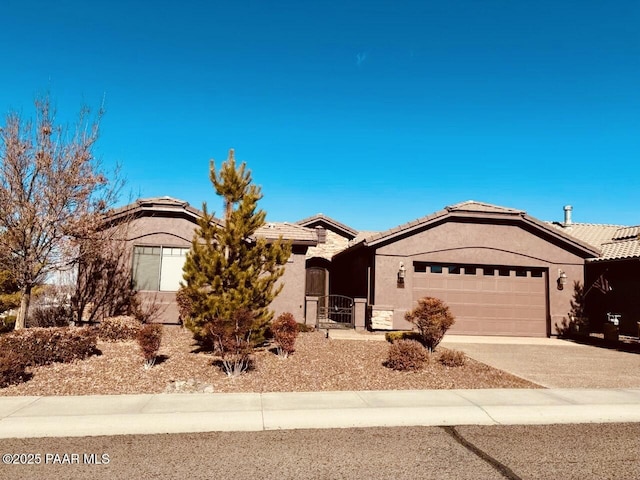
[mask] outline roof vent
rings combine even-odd
[[[564,207],[564,226],[571,226],[572,224],[572,220],[571,216],[573,207],[571,205],[567,205],[565,206]]]

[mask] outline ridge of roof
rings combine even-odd
[[[470,200],[445,207],[444,209],[365,238],[357,242],[353,242],[349,249],[359,246],[371,246],[382,241],[411,231],[444,217],[467,213],[476,216],[480,214],[516,216],[544,231],[589,252],[595,256],[600,254],[599,248],[589,243],[570,235],[558,228],[528,215],[522,210]]]
[[[449,206],[445,207],[445,210],[450,211],[463,211],[487,213],[498,213],[521,214],[525,214],[526,212],[522,210],[510,208],[484,202],[480,202],[472,200],[468,200]]]
[[[322,213],[319,213],[295,222],[295,224],[306,227],[311,224],[318,222],[324,222],[329,225],[339,230],[341,230],[348,235],[354,237],[354,238],[358,235],[358,231],[349,226],[334,219]]]

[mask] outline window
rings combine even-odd
[[[526,269],[518,268],[515,271],[516,278],[517,277],[526,277],[527,275],[527,271]]]
[[[483,275],[486,276],[494,276],[495,274],[495,268],[491,267],[484,267],[483,270]]]
[[[510,276],[510,269],[508,268],[499,268],[498,271],[499,276]]]
[[[476,271],[477,271],[476,267],[465,266],[464,271],[465,275],[476,275]]]
[[[451,274],[460,274],[461,272],[461,270],[459,266],[449,266],[448,269],[448,273]]]
[[[133,279],[136,290],[163,291],[177,291],[179,288],[179,283],[182,279],[182,269],[189,249],[185,248],[154,246],[135,246],[133,258]]]
[[[531,270],[531,277],[537,278],[541,278],[543,275],[543,271],[541,270]]]
[[[443,270],[442,266],[438,265],[431,265],[430,268],[430,272],[432,273],[441,274]]]

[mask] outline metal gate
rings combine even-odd
[[[317,317],[317,328],[352,328],[354,324],[354,303],[352,298],[340,295],[329,295],[318,298]]]

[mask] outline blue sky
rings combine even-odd
[[[0,43],[4,46],[0,79],[0,115],[15,111],[31,117],[33,98],[49,91],[62,119],[71,119],[83,103],[97,108],[104,99],[106,108],[96,152],[107,167],[121,162],[132,195],[146,197],[167,195],[183,199],[199,207],[204,199],[217,213],[222,209],[208,179],[209,158],[222,163],[231,147],[247,163],[265,196],[261,203],[270,220],[296,220],[321,212],[360,230],[383,230],[468,199],[523,209],[541,220],[561,220],[563,204],[574,205],[574,221],[640,225],[640,32],[640,1],[388,1],[199,1],[164,2],[4,0],[0,17]]]

